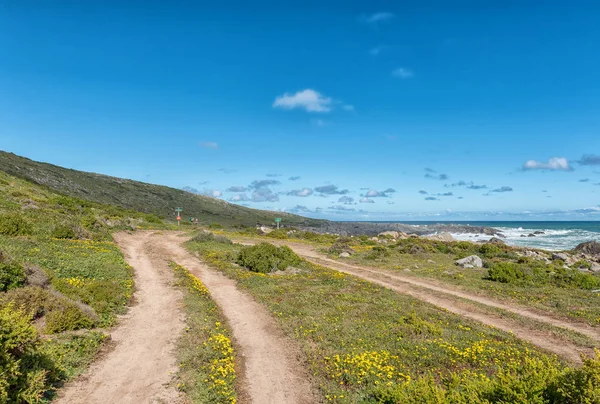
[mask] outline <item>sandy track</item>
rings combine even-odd
[[[247,294],[237,289],[235,281],[208,267],[181,246],[183,240],[176,233],[164,233],[151,236],[154,251],[186,268],[200,279],[210,291],[211,296],[223,312],[232,331],[236,349],[244,362],[244,373],[242,377],[242,390],[239,402],[249,402],[257,404],[300,404],[317,402],[313,388],[309,382],[310,376],[300,358],[300,352],[292,342],[285,337],[275,321],[266,309]]]
[[[571,342],[567,339],[549,331],[527,326],[512,319],[496,314],[469,303],[474,302],[482,305],[500,309],[544,323],[578,332],[600,342],[600,330],[583,324],[570,322],[562,320],[536,312],[530,309],[511,305],[478,295],[473,294],[435,283],[391,273],[383,269],[358,266],[345,263],[331,259],[316,251],[313,247],[308,245],[277,240],[276,244],[287,245],[304,258],[317,264],[342,272],[347,273],[437,306],[459,315],[508,332],[543,349],[556,354],[569,361],[576,363],[581,363],[580,353],[592,354],[591,350],[581,348]],[[252,244],[256,241],[240,240],[241,243]]]
[[[134,294],[136,303],[123,318],[120,324],[112,333],[111,337],[114,342],[114,349],[94,363],[87,372],[60,392],[58,403],[67,404],[144,403],[171,403],[178,402],[178,393],[167,385],[177,370],[176,362],[173,354],[174,342],[184,326],[183,319],[179,309],[181,294],[171,286],[172,274],[165,261],[153,253],[149,245],[150,236],[146,233],[138,233],[133,235],[121,234],[116,235],[115,239],[124,252],[127,262],[135,269],[136,290]]]

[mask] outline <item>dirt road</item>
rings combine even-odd
[[[318,252],[309,245],[278,240],[274,242],[281,245],[287,245],[304,258],[317,264],[362,278],[366,280],[437,306],[459,315],[508,332],[543,349],[556,354],[571,362],[580,363],[580,353],[591,355],[594,350],[577,346],[568,339],[561,335],[535,326],[528,326],[511,318],[494,313],[478,305],[499,309],[552,326],[563,328],[583,334],[595,340],[600,342],[600,330],[580,323],[570,322],[539,313],[531,309],[509,304],[479,295],[459,290],[447,285],[439,284],[434,281],[424,280],[393,273],[384,269],[358,266],[331,259]],[[249,244],[256,242],[245,239],[238,242]]]
[[[150,246],[150,236],[146,233],[137,233],[133,235],[121,234],[116,235],[116,241],[124,252],[127,261],[135,270],[136,289],[134,296],[136,303],[110,335],[115,345],[113,349],[91,366],[87,373],[61,391],[57,402],[63,404],[147,403],[173,403],[178,401],[178,392],[166,386],[178,368],[173,353],[174,342],[184,327],[183,319],[179,307],[181,297],[178,291],[171,286],[172,272],[164,260],[154,254]]]
[[[173,277],[167,262],[172,261],[184,266],[201,279],[224,314],[231,328],[238,357],[242,359],[243,374],[239,374],[239,403],[272,404],[305,404],[317,402],[309,375],[301,362],[299,350],[284,335],[268,312],[248,295],[238,290],[234,281],[204,265],[179,245],[186,240],[173,233],[137,232],[133,234],[117,234],[115,239],[125,254],[127,261],[135,270],[136,291],[134,295],[136,303],[112,334],[114,349],[101,358],[83,375],[60,391],[58,404],[177,403],[182,401],[175,389],[167,386],[178,369],[173,350],[175,341],[184,328],[180,293],[172,285]]]
[[[212,297],[222,311],[232,331],[238,355],[243,356],[244,366],[243,382],[241,399],[256,404],[277,404],[312,403],[317,401],[310,383],[310,376],[300,358],[300,352],[292,342],[285,337],[275,321],[265,308],[254,300],[247,294],[237,289],[235,281],[209,268],[180,245],[185,240],[173,233],[153,236],[152,246],[155,251],[185,267],[202,281],[209,290]]]

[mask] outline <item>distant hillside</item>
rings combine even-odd
[[[173,218],[174,209],[180,206],[183,210],[183,217],[196,217],[203,223],[218,223],[224,225],[254,225],[258,223],[271,224],[275,217],[281,217],[284,224],[299,226],[312,226],[319,227],[324,221],[283,213],[259,210],[236,205],[217,199],[205,196],[195,195],[185,191],[168,187],[69,169],[45,163],[38,162],[10,153],[0,151],[0,171],[27,180],[63,194],[99,203],[113,205],[148,213],[153,213],[164,218]]]

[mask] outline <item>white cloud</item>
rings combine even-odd
[[[328,121],[321,119],[311,119],[310,122],[311,124],[319,127],[323,127],[328,125],[329,123]]]
[[[366,197],[364,197],[359,200],[360,203],[375,203],[375,201],[373,201],[373,200]]]
[[[332,99],[323,95],[320,93],[312,89],[305,89],[294,94],[286,93],[281,96],[276,97],[272,107],[278,108],[277,107],[285,109],[295,109],[297,108],[304,109],[309,112],[327,112],[331,111]]]
[[[400,67],[392,71],[392,76],[404,79],[412,78],[414,75],[413,71],[407,68],[403,67]]]
[[[230,201],[236,202],[243,201],[248,201],[249,199],[245,193],[241,193],[237,195],[236,195],[231,198],[230,197]]]
[[[199,145],[200,147],[212,149],[218,149],[218,144],[215,142],[200,142]]]
[[[388,47],[381,45],[379,45],[369,50],[369,54],[373,56],[377,56]]]
[[[564,171],[571,171],[573,170],[569,163],[567,159],[563,157],[553,157],[548,160],[548,162],[542,162],[535,160],[530,160],[524,163],[523,170],[541,170]]]
[[[215,197],[220,197],[222,196],[222,192],[218,190],[213,190],[212,192],[212,196]]]
[[[394,13],[388,12],[379,12],[372,14],[364,17],[364,21],[368,23],[374,24],[382,22],[386,22],[389,21],[395,17]]]
[[[306,197],[312,195],[313,191],[312,189],[308,188],[302,188],[304,189],[294,190],[293,190],[287,193],[287,194],[291,196]]]

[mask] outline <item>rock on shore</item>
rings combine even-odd
[[[440,223],[424,225],[414,225],[399,223],[367,222],[332,222],[325,223],[318,227],[308,227],[302,229],[322,233],[338,234],[342,236],[361,235],[376,236],[381,233],[388,232],[395,232],[419,235],[430,235],[438,233],[462,233],[483,234],[491,236],[502,236],[500,231],[489,227],[452,224],[446,224]]]

